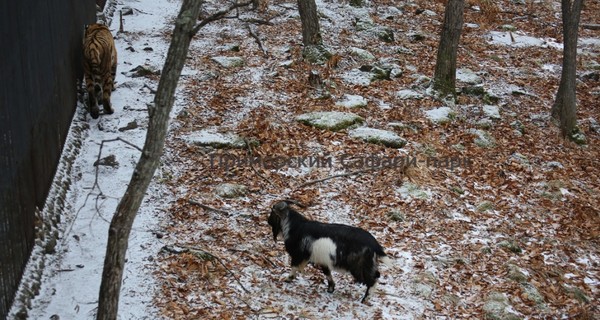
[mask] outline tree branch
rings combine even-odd
[[[200,207],[206,210],[229,215],[229,212],[219,209],[214,208],[203,204],[195,200],[191,199],[187,201],[189,202],[189,203]]]
[[[250,5],[254,2],[250,0],[246,2],[236,3],[227,8],[220,11],[206,18],[194,26],[194,27],[191,32],[191,37],[195,36],[200,29],[209,23],[223,18],[231,11],[238,8],[248,6]]]

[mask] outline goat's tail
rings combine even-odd
[[[381,254],[378,253],[376,254],[377,262],[382,264],[389,268],[392,266],[393,262],[393,260],[388,257],[385,253]]]

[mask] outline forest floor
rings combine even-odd
[[[454,105],[428,95],[427,84],[433,74],[445,4],[435,1],[369,1],[360,9],[344,1],[317,1],[323,40],[333,55],[325,64],[311,64],[302,58],[302,35],[296,2],[273,0],[258,11],[243,10],[203,27],[193,40],[180,84],[164,156],[134,229],[123,295],[121,318],[219,319],[268,318],[299,319],[485,319],[600,318],[600,79],[600,30],[579,28],[577,120],[588,142],[583,146],[564,139],[549,114],[561,79],[562,37],[560,2],[540,1],[467,2],[458,55],[458,68],[478,79],[457,83],[462,92]],[[84,208],[77,217],[104,212],[104,218],[95,222],[106,226],[137,156],[132,148],[114,146],[105,150],[121,161],[121,174],[106,166],[98,173],[89,168],[97,155],[98,141],[118,136],[141,146],[147,122],[144,103],[150,103],[160,76],[152,74],[134,78],[129,70],[138,65],[160,71],[180,1],[167,0],[157,3],[123,0],[116,8],[133,7],[133,15],[124,15],[124,32],[117,33],[120,24],[116,15],[112,25],[120,55],[114,115],[91,123],[88,137],[97,143],[87,153],[80,185],[91,186],[99,173],[99,186],[121,183],[100,207],[82,201],[91,190],[81,187],[73,208]],[[334,273],[338,289],[332,294],[327,293],[324,275],[310,266],[293,284],[282,281],[290,272],[289,259],[281,242],[274,242],[266,220],[271,206],[279,199],[295,199],[308,207],[299,211],[315,220],[360,226],[373,234],[393,259],[392,267],[381,266],[380,291],[366,304],[360,303],[364,287],[353,282],[350,275]],[[298,115],[314,111],[351,111],[365,120],[361,126],[392,131],[408,142],[402,149],[355,139],[349,133],[353,127],[336,131],[314,128],[295,120]],[[58,297],[46,289],[34,309],[39,318],[72,309],[73,298]],[[227,159],[332,159],[331,164],[267,166],[263,163],[224,165]],[[237,135],[250,142],[224,149],[189,142],[192,135],[217,136]],[[91,277],[101,275],[103,232],[94,230],[96,253],[89,258]],[[408,159],[416,159],[416,166],[385,167],[361,165],[359,159]],[[586,1],[580,23],[599,24],[600,1]],[[363,82],[362,77],[375,67],[393,65],[395,70],[389,79]],[[450,106],[451,113],[448,121],[432,122],[425,111]],[[367,101],[366,106],[351,109],[338,103],[347,95],[359,95]],[[220,1],[206,1],[204,17],[223,8]],[[219,63],[225,57],[243,58],[242,66],[226,67]],[[52,286],[67,291],[85,276]],[[322,81],[317,89],[308,82],[310,73],[318,74]],[[393,42],[379,37],[381,30],[393,31]],[[90,290],[87,309],[93,313],[94,290]],[[418,98],[404,98],[403,89],[420,94]],[[447,159],[461,160],[454,168],[446,164]],[[372,57],[362,55],[353,47],[369,51]],[[121,130],[126,122],[140,127]],[[131,155],[123,156],[119,148],[130,149]],[[343,159],[353,159],[352,166],[345,166]]]

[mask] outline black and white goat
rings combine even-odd
[[[350,272],[358,283],[367,284],[367,290],[361,301],[365,302],[372,292],[380,275],[378,268],[379,261],[389,266],[390,261],[382,247],[370,233],[360,228],[341,224],[330,224],[309,220],[290,207],[287,201],[281,201],[273,205],[268,222],[272,229],[274,241],[283,236],[286,250],[291,257],[291,264],[292,270],[287,281],[294,280],[297,272],[302,271],[309,261],[322,268],[328,282],[328,292],[332,293],[336,288],[331,274],[332,270]]]

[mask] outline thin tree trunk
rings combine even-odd
[[[322,38],[320,30],[319,19],[315,0],[298,0],[298,5],[302,28],[303,43],[305,47],[322,44]]]
[[[438,50],[433,84],[433,88],[439,92],[443,96],[450,94],[455,95],[456,69],[457,51],[463,23],[463,18],[464,0],[449,0],[445,12],[444,21]]]
[[[564,46],[563,51],[563,61],[560,85],[551,112],[553,118],[560,120],[560,126],[563,137],[571,135],[576,127],[576,64],[577,52],[578,30],[583,0],[561,0],[562,11]]]
[[[135,217],[145,193],[157,167],[164,148],[164,142],[168,126],[169,117],[174,101],[174,95],[179,77],[188,52],[189,45],[194,33],[192,31],[199,15],[201,1],[195,0],[184,0],[180,12],[176,21],[171,43],[155,98],[155,106],[150,112],[150,119],[146,139],[143,150],[125,194],[119,204],[111,222],[109,230],[108,241],[100,290],[97,319],[108,320],[113,320],[117,318],[118,306],[122,279],[129,236]]]

